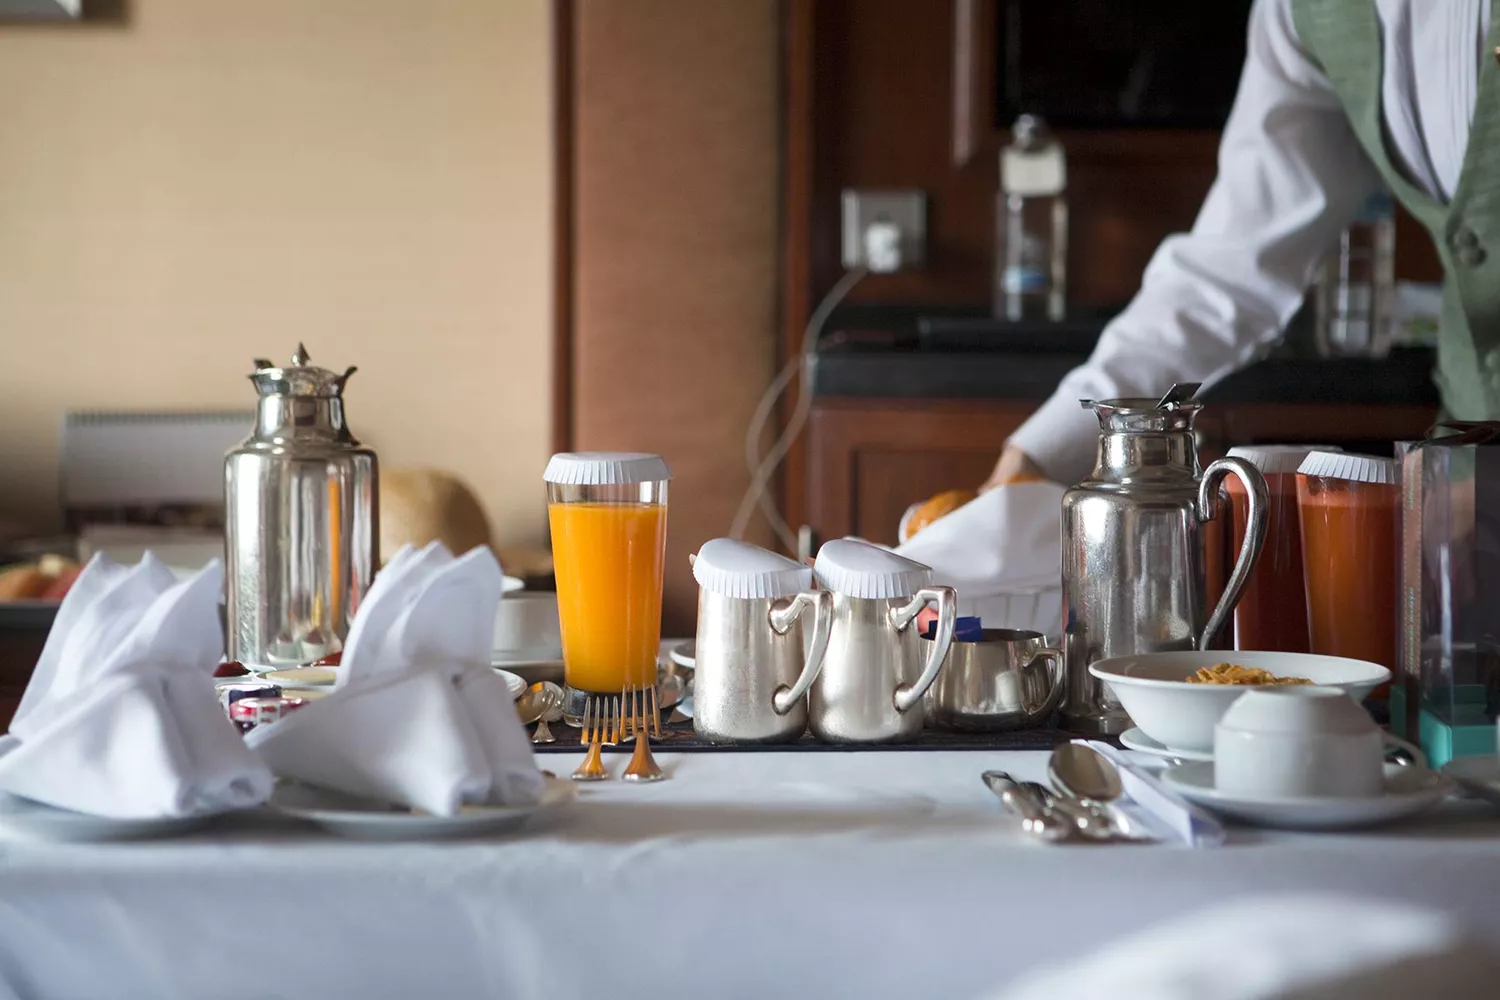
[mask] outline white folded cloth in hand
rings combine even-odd
[[[218,607],[223,573],[217,560],[180,584],[166,565],[149,553],[135,566],[126,568],[99,554],[89,561],[63,602],[0,752],[0,790],[61,808],[112,818],[151,818],[194,815],[256,806],[268,797],[274,783],[268,769],[246,746],[218,703],[212,677],[223,647]]]
[[[1060,634],[1062,618],[1060,578],[1060,510],[1063,488],[1051,482],[1014,483],[995,488],[927,526],[895,549],[897,553],[932,567],[934,584],[954,587],[958,594],[958,614],[981,616],[986,627],[1030,629],[1054,637]]]
[[[1006,1000],[1052,1000],[1056,998],[1108,997],[1112,1000],[1407,1000],[1411,998],[1491,996],[1500,973],[1500,958],[1448,917],[1433,911],[1375,900],[1326,895],[1292,894],[1246,898],[1191,912],[1129,934],[1092,955],[1072,959],[1066,966],[1034,973],[995,995]]]
[[[1060,586],[1060,524],[1063,487],[1046,481],[998,486],[930,524],[894,551],[932,567],[934,583],[953,587],[966,596],[1025,593]]]
[[[276,774],[352,795],[452,816],[466,804],[525,805],[539,801],[545,784],[505,683],[490,666],[493,623],[504,585],[500,566],[488,548],[476,548],[458,559],[436,541],[419,551],[404,546],[382,569],[358,609],[343,650],[334,691],[281,720],[250,731],[245,741],[261,754]]]

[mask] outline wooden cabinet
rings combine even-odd
[[[903,399],[832,397],[816,400],[808,425],[806,519],[818,542],[851,534],[885,544],[895,544],[899,520],[907,507],[946,489],[976,487],[987,478],[1007,438],[1036,409],[1035,401]],[[1420,438],[1436,417],[1432,407],[1419,405],[1259,404],[1219,404],[1199,418],[1200,456],[1204,462],[1220,457],[1233,445],[1311,442],[1339,445],[1349,450],[1388,454],[1393,441]]]

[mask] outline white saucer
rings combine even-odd
[[[1149,737],[1138,727],[1127,730],[1118,737],[1121,744],[1128,749],[1164,758],[1196,762],[1212,762],[1213,754],[1209,752],[1190,750],[1174,750]]]
[[[528,686],[527,682],[520,676],[510,671],[496,667],[494,672],[506,682],[509,693],[512,699],[517,699],[524,693]]]
[[[676,643],[668,649],[668,657],[675,664],[685,669],[691,670],[695,668],[695,639]]]
[[[265,672],[252,679],[261,680],[284,686],[307,687],[331,686],[336,682],[337,668],[324,666],[306,666]]]
[[[1192,802],[1229,817],[1259,826],[1313,830],[1349,828],[1373,825],[1417,814],[1433,807],[1455,790],[1454,779],[1425,768],[1413,766],[1389,765],[1385,766],[1386,790],[1384,796],[1363,798],[1253,798],[1237,796],[1217,790],[1214,786],[1214,767],[1212,763],[1188,762],[1161,771],[1161,778],[1167,786]]]
[[[1500,759],[1493,755],[1455,758],[1442,768],[1442,773],[1454,779],[1464,793],[1500,805]]]
[[[211,813],[180,817],[162,817],[138,819],[125,819],[87,814],[59,808],[0,792],[0,827],[34,838],[63,842],[109,841],[171,837],[198,830],[210,824],[224,813]]]
[[[288,781],[280,781],[267,805],[281,814],[312,823],[332,832],[353,839],[376,841],[443,839],[483,836],[514,829],[536,814],[559,806],[571,800],[576,793],[576,785],[570,781],[549,777],[541,801],[533,806],[465,806],[457,816],[447,817],[431,815]]]

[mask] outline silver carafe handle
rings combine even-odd
[[[899,608],[893,607],[889,613],[890,624],[898,632],[904,631],[928,603],[936,603],[938,612],[937,627],[923,672],[914,684],[899,684],[894,693],[894,707],[903,714],[921,702],[923,696],[936,679],[946,659],[953,638],[956,622],[956,593],[953,588],[940,586],[919,589],[913,596],[910,602]]]
[[[1211,463],[1204,472],[1200,485],[1198,501],[1198,517],[1203,522],[1218,516],[1219,490],[1225,478],[1232,474],[1244,485],[1248,498],[1248,522],[1244,540],[1224,592],[1195,645],[1202,651],[1224,625],[1234,610],[1262,549],[1266,534],[1269,501],[1267,486],[1262,474],[1245,460],[1237,458],[1224,458]]]
[[[809,607],[813,612],[812,638],[802,670],[792,686],[780,685],[773,694],[772,707],[778,716],[787,714],[804,697],[821,670],[828,646],[832,623],[832,593],[828,591],[804,591],[796,595],[785,605],[772,608],[769,613],[770,626],[779,634],[785,634]]]

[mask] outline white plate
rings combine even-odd
[[[1173,750],[1147,736],[1138,726],[1124,732],[1118,737],[1121,744],[1128,749],[1170,759],[1199,762],[1210,762],[1214,759],[1212,753],[1188,750]]]
[[[689,640],[672,645],[668,651],[668,657],[673,663],[685,669],[695,669],[695,641]]]
[[[1391,676],[1385,666],[1348,658],[1298,653],[1237,651],[1186,651],[1145,654],[1101,660],[1089,665],[1090,674],[1104,681],[1136,726],[1154,740],[1174,750],[1213,751],[1215,725],[1227,709],[1248,687],[1185,683],[1198,669],[1226,662],[1262,668],[1279,677],[1305,677],[1317,684],[1342,689],[1358,702]]]
[[[1463,792],[1496,804],[1500,804],[1500,759],[1493,755],[1456,758],[1443,767],[1442,772],[1455,780]]]
[[[504,669],[494,668],[496,673],[506,682],[509,693],[512,699],[518,699],[528,686],[526,681],[516,674]]]
[[[210,824],[224,813],[212,813],[181,817],[164,817],[140,819],[124,819],[92,815],[59,808],[0,792],[0,827],[34,838],[66,842],[108,841],[171,837],[198,830]]]
[[[570,801],[576,793],[576,786],[570,781],[548,777],[543,797],[537,805],[515,807],[493,806],[465,807],[454,817],[434,816],[288,781],[279,782],[268,805],[281,814],[315,824],[329,831],[353,839],[377,841],[460,838],[483,836],[515,829],[532,816]]]
[[[1386,765],[1386,794],[1378,797],[1342,798],[1248,798],[1221,792],[1214,787],[1214,764],[1201,762],[1187,762],[1160,772],[1166,785],[1194,803],[1229,817],[1259,826],[1312,830],[1351,828],[1378,824],[1417,814],[1432,808],[1455,790],[1454,781],[1448,776],[1417,766]]]
[[[308,666],[266,672],[250,679],[257,679],[284,686],[307,687],[316,687],[331,686],[335,683],[337,675],[336,668],[323,666]]]

